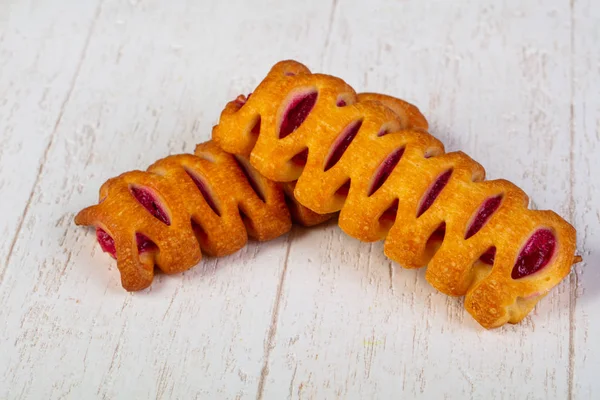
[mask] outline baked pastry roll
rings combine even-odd
[[[101,187],[99,204],[84,209],[75,216],[75,224],[96,227],[96,235],[102,249],[116,258],[121,277],[122,286],[129,291],[141,290],[149,286],[153,279],[155,266],[166,273],[175,273],[189,269],[201,261],[202,251],[211,256],[223,256],[237,251],[246,244],[249,236],[260,241],[270,240],[288,232],[292,226],[282,186],[260,176],[243,157],[230,155],[210,141],[197,146],[195,155],[187,154],[170,156],[156,162],[145,171],[131,171],[109,180]],[[328,219],[303,207],[290,198],[287,203],[293,206],[297,222],[309,226]]]
[[[377,101],[382,103],[395,112],[401,124],[401,128],[428,129],[428,124],[425,118],[415,106],[403,100],[382,94],[372,93],[360,93],[357,96],[360,101]],[[300,204],[295,198],[293,193],[297,182],[293,181],[291,182],[283,182],[282,187],[287,195],[289,209],[294,219],[304,226],[311,226],[319,224],[333,217],[337,213],[318,214]],[[293,163],[302,166],[306,163],[308,152],[306,148],[303,152],[299,153],[292,158]],[[251,95],[246,96],[240,95],[230,105],[235,109],[240,109]],[[254,123],[251,131],[255,136],[260,130],[260,119]],[[345,104],[342,98],[339,102],[340,106]]]
[[[521,321],[548,292],[569,274],[572,264],[580,259],[575,256],[576,233],[573,227],[554,212],[528,210],[528,196],[512,183],[505,180],[486,181],[484,168],[462,152],[445,153],[443,144],[427,132],[427,124],[414,107],[385,96],[359,95],[341,79],[331,76],[311,73],[304,65],[294,61],[284,61],[275,65],[249,98],[239,98],[227,104],[213,133],[213,140],[227,152],[248,157],[252,166],[268,179],[279,182],[296,182],[293,193],[299,203],[317,213],[325,214],[340,211],[339,225],[344,232],[363,241],[385,240],[385,254],[405,268],[418,268],[428,265],[426,279],[438,290],[451,296],[466,296],[464,304],[468,312],[484,327],[491,328]]]

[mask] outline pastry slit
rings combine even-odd
[[[497,250],[495,246],[490,246],[479,258],[479,260],[484,263],[491,266],[494,265],[495,261],[496,251]]]
[[[536,273],[545,267],[550,261],[554,254],[556,245],[556,238],[553,232],[549,229],[543,229],[536,230],[527,241],[519,253],[511,274],[512,279],[520,279]]]
[[[257,120],[251,130],[252,131],[250,131],[253,136],[257,136],[260,134],[261,124],[261,117],[260,114],[257,118]]]
[[[305,148],[305,149],[293,156],[291,160],[292,163],[300,167],[304,167],[306,165],[308,157],[308,148]]]
[[[266,202],[265,196],[263,191],[258,180],[251,171],[248,163],[239,156],[235,156],[236,163],[240,168],[251,187],[254,192],[262,202]]]
[[[389,229],[393,226],[395,222],[397,217],[398,209],[399,199],[396,198],[384,211],[380,216],[378,221],[381,229],[385,232],[389,231]]]
[[[315,91],[311,91],[295,95],[290,102],[283,117],[279,133],[279,138],[282,139],[294,132],[297,128],[301,126],[312,110],[318,98],[318,93]]]
[[[446,221],[440,223],[427,240],[425,247],[425,258],[427,262],[433,258],[441,246],[445,238],[446,232]]]
[[[371,186],[369,190],[368,195],[369,196],[373,195],[385,182],[391,174],[401,159],[404,152],[405,147],[400,147],[390,154],[381,164],[375,173],[372,182]]]
[[[430,208],[433,204],[439,195],[447,184],[454,170],[450,169],[439,176],[430,187],[427,192],[420,204],[419,210],[417,214],[417,219]]]
[[[465,240],[475,235],[487,222],[497,210],[501,205],[503,194],[497,196],[491,197],[485,200],[472,218],[467,231],[465,235]]]
[[[138,253],[153,252],[158,251],[158,248],[156,244],[152,240],[142,233],[136,232],[136,246],[137,244]]]
[[[221,213],[213,196],[209,185],[204,178],[200,175],[186,167],[184,169],[187,174],[193,181],[196,186],[200,192],[202,196],[211,209],[216,215],[220,217]]]
[[[354,121],[347,125],[342,132],[336,139],[333,144],[329,152],[324,168],[325,172],[335,166],[342,157],[358,133],[362,125],[363,121],[361,118],[360,120]]]
[[[129,188],[132,195],[151,215],[165,224],[169,226],[171,224],[170,219],[168,215],[155,194],[148,188],[140,186],[135,185],[131,185]]]
[[[110,254],[114,258],[116,258],[116,248],[114,240],[111,235],[101,228],[96,228],[96,236],[97,240],[101,247],[103,251]]]
[[[349,178],[336,190],[335,195],[341,197],[346,197],[348,196],[351,184],[351,179]]]

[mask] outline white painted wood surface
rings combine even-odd
[[[70,0],[0,0],[0,189],[0,399],[100,398],[305,399],[442,399],[600,399],[600,60],[600,7],[595,0],[413,1],[376,0],[368,3],[348,0],[289,2],[262,0],[246,1]],[[130,295],[121,289],[114,262],[95,245],[92,232],[74,226],[72,219],[77,210],[96,201],[99,186],[108,178],[127,170],[141,169],[162,156],[190,150],[207,137],[224,103],[235,96],[252,90],[276,60],[294,57],[316,71],[340,75],[358,90],[379,91],[403,97],[418,105],[431,122],[432,130],[451,150],[462,149],[486,166],[489,177],[507,177],[529,192],[538,208],[553,208],[576,225],[580,250],[585,260],[522,324],[485,332],[465,313],[460,302],[435,292],[426,282],[421,271],[405,271],[384,258],[381,244],[362,244],[344,235],[334,224],[312,229],[295,228],[289,235],[269,243],[253,244],[231,257],[209,260],[181,275],[158,277],[151,289]]]

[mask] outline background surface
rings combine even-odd
[[[600,397],[600,96],[600,9],[596,0],[370,1],[280,1],[104,0],[20,1],[2,0],[0,8],[0,398],[74,398],[330,399],[387,398],[452,399],[596,399]],[[436,292],[425,281],[423,271],[405,271],[384,257],[382,243],[362,244],[344,235],[333,223],[310,230],[295,228],[291,234],[269,243],[253,243],[233,256],[207,260],[184,274],[157,277],[151,289],[130,295],[121,289],[115,263],[95,245],[93,231],[73,226],[74,213],[97,200],[99,186],[108,178],[132,169],[142,169],[165,155],[192,151],[196,143],[206,140],[225,102],[254,88],[277,60],[295,58],[315,71],[339,75],[359,91],[378,91],[402,97],[418,105],[431,123],[431,132],[444,141],[449,151],[461,149],[486,166],[489,178],[507,177],[529,193],[538,208],[556,210],[578,228],[578,247],[585,260],[522,324],[484,332],[463,309],[461,301]]]

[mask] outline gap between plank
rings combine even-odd
[[[277,327],[281,303],[281,299],[289,262],[289,257],[292,241],[294,234],[294,227],[288,237],[284,264],[277,290],[269,329],[263,357],[264,361],[261,371],[257,392],[257,400],[262,400],[263,398],[266,379],[269,373],[269,366],[270,354],[275,344],[274,342],[277,331]],[[325,68],[323,65],[329,47],[335,18],[335,14],[338,6],[338,0],[333,0],[329,20],[326,37],[321,58],[321,69]]]
[[[53,144],[66,107],[70,99],[79,76],[81,68],[87,52],[102,6],[103,0],[100,0],[97,5],[93,21],[91,23],[75,70],[68,90],[62,103],[54,126],[38,167],[38,171],[28,198],[18,223],[15,233],[11,242],[7,256],[5,260],[4,267],[0,272],[0,285],[3,281],[5,272],[8,268],[16,243],[19,237],[25,220],[29,211],[33,197],[38,186],[48,158],[49,152]]]
[[[331,12],[329,18],[329,22],[325,41],[324,43],[323,52],[321,56],[321,70],[325,69],[324,68],[324,60],[330,45],[331,36],[335,18],[335,14],[337,9],[338,4],[338,0],[333,0],[332,5]]]
[[[574,109],[575,75],[574,68],[575,56],[575,19],[574,14],[575,10],[575,0],[570,0],[570,57],[571,61],[570,66],[570,100],[569,165],[569,192],[568,213],[570,221],[574,222],[574,211],[575,203],[574,196],[575,178],[574,163],[575,153],[574,149],[575,133],[575,113]],[[575,364],[575,333],[576,311],[578,280],[577,270],[574,266],[569,279],[569,347],[568,370],[568,400],[572,400],[574,397],[575,384],[574,386]]]
[[[270,354],[275,345],[275,337],[277,332],[277,328],[282,295],[288,267],[290,251],[294,234],[294,227],[288,236],[284,263],[276,293],[270,325],[268,333],[263,357],[264,361],[261,371],[257,392],[257,400],[262,400],[263,396],[266,379],[269,373],[269,366]]]

